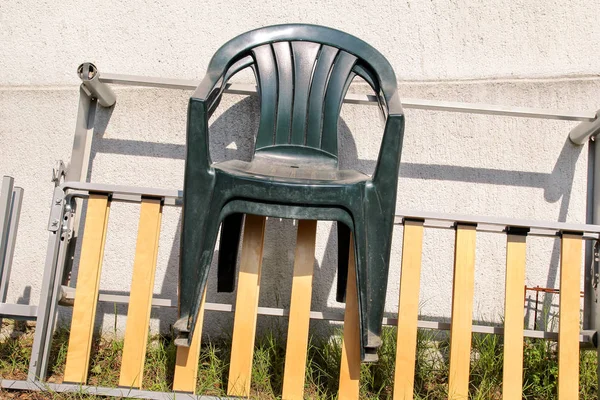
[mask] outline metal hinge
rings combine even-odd
[[[61,188],[57,186],[54,190],[48,225],[48,230],[52,232],[56,232],[62,227],[61,221],[63,217],[64,194]]]

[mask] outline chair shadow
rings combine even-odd
[[[438,164],[401,163],[400,177],[430,180],[439,180],[543,188],[545,200],[552,203],[560,201],[558,221],[565,221],[569,206],[576,163],[582,148],[575,146],[567,139],[552,171],[547,173],[454,166]],[[289,307],[296,224],[291,220],[269,219],[265,246],[263,273],[264,277],[259,306]],[[254,138],[259,122],[259,104],[257,96],[249,96],[231,106],[210,124],[210,149],[213,163],[232,159],[251,160]],[[114,110],[100,107],[96,114],[92,152],[88,180],[91,175],[94,157],[99,153],[177,159],[185,159],[185,145],[110,138],[104,136]],[[312,309],[327,312],[339,310],[344,306],[333,307],[328,304],[335,292],[337,271],[337,235],[335,229],[330,229],[322,262],[315,259],[315,264]],[[356,143],[346,122],[341,117],[338,132],[341,148],[341,165],[369,174],[375,170],[376,160],[359,159]],[[176,303],[181,220],[179,218],[177,232],[171,245],[167,268],[158,297],[170,299]],[[231,313],[208,312],[205,318],[205,331],[209,335],[231,331],[233,317]],[[207,301],[234,304],[236,293],[216,293],[216,264],[219,253],[216,249],[210,272],[207,296]],[[556,242],[552,250],[546,285],[553,288],[556,284],[559,262],[560,243]],[[160,318],[160,332],[169,332],[176,317],[174,310],[153,308],[151,316]],[[99,318],[103,319],[103,313],[114,313],[113,305],[98,308]],[[544,306],[552,304],[553,296],[545,296]],[[126,307],[117,307],[118,314],[126,313]],[[332,324],[316,323],[329,329]],[[271,263],[267,260],[283,260],[282,263]],[[393,313],[386,313],[386,317],[394,317]],[[276,317],[260,317],[281,319]]]

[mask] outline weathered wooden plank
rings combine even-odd
[[[580,320],[580,283],[582,252],[582,238],[580,234],[562,234],[561,245],[560,276],[559,330],[558,351],[559,370],[558,375],[558,400],[575,400],[579,398],[579,342]]]
[[[181,346],[177,347],[176,361],[174,375],[173,391],[180,392],[194,393],[197,382],[199,357],[201,348],[201,341],[204,313],[204,305],[206,301],[206,289],[203,295],[193,336],[189,347]]]
[[[511,399],[518,400],[522,399],[523,375],[523,348],[524,312],[523,303],[526,257],[526,235],[520,234],[508,234],[507,239],[506,264],[505,295],[504,334],[503,393],[503,399],[509,400]]]
[[[359,399],[360,365],[361,361],[360,356],[360,335],[358,305],[358,296],[356,282],[354,242],[352,238],[349,253],[347,285],[342,347],[342,353],[340,373],[338,399],[343,400]]]
[[[404,224],[401,273],[398,317],[397,346],[393,398],[396,400],[413,399],[415,363],[417,340],[417,329],[419,302],[423,235],[423,222],[406,220]]]
[[[85,383],[87,379],[94,324],[99,290],[99,286],[110,205],[107,195],[89,194],[87,206],[86,221],[78,272],[76,288],[76,298],[74,303],[65,370],[63,381],[71,383]]]
[[[473,297],[474,291],[475,246],[476,238],[476,226],[459,224],[456,229],[452,308],[449,376],[449,399],[468,399],[468,394],[471,338]]]
[[[250,392],[251,375],[254,346],[261,271],[263,252],[265,221],[265,217],[252,215],[246,215],[243,239],[240,269],[238,282],[231,354],[231,358],[227,393],[231,396],[248,397]]]
[[[309,328],[312,288],[317,221],[311,220],[301,220],[298,224],[298,229],[294,265],[287,340],[282,396],[283,400],[300,400],[304,398],[304,391],[305,371],[308,347]]]
[[[124,387],[141,388],[143,377],[144,366],[150,319],[151,307],[159,242],[162,208],[161,199],[142,199],[134,264],[124,343],[119,385]]]

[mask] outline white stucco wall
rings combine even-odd
[[[440,1],[243,2],[239,1],[195,3],[182,1],[105,4],[73,1],[28,1],[0,3],[0,174],[13,176],[25,195],[8,301],[38,303],[47,237],[46,228],[52,189],[50,178],[55,159],[69,160],[77,109],[78,81],[74,71],[81,62],[92,61],[104,72],[200,79],[213,52],[229,38],[253,28],[276,23],[299,22],[323,24],[352,33],[374,45],[390,60],[397,74],[401,96],[421,98],[573,110],[596,110],[600,88],[600,54],[593,48],[600,40],[596,14],[597,1],[490,1],[469,4]],[[398,193],[398,208],[555,221],[585,222],[587,148],[571,145],[566,136],[574,123],[477,115],[406,110],[407,121]],[[190,92],[116,87],[117,103],[113,110],[100,110],[95,123],[91,182],[174,188],[182,187],[186,105]],[[422,269],[421,310],[426,318],[450,316],[454,235],[450,230],[426,230]],[[213,118],[211,148],[214,161],[250,157],[258,107],[257,98],[227,95]],[[100,288],[120,292],[129,291],[139,210],[137,205],[115,204],[112,209]],[[296,226],[290,221],[269,220],[266,240],[260,305],[287,306],[289,301]],[[505,236],[495,234],[478,234],[474,319],[487,321],[500,319],[503,306]],[[344,105],[340,127],[342,166],[372,173],[377,155],[382,127],[374,107]],[[319,223],[313,310],[339,309],[343,306],[335,302],[335,236],[328,223]],[[155,291],[160,297],[176,298],[179,208],[164,209]],[[528,242],[527,286],[558,286],[558,241],[531,237]],[[397,307],[402,231],[396,227],[386,310],[393,312]],[[230,332],[232,316],[210,314],[207,321],[208,333]],[[153,311],[153,328],[167,330],[175,318],[174,310]],[[99,308],[106,330],[111,330],[115,321],[112,304]],[[209,301],[232,302],[235,296],[216,293],[213,275],[208,295]],[[124,330],[126,307],[120,307],[116,321],[118,333]],[[261,316],[259,323],[271,321]]]

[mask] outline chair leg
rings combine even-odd
[[[359,317],[361,325],[361,340],[362,344],[361,355],[362,360],[366,362],[377,362],[377,350],[381,345],[382,323],[386,296],[391,246],[391,237],[393,226],[393,212],[382,212],[381,204],[373,202],[365,202],[363,213],[354,214],[354,237],[356,261],[358,299],[359,305]]]
[[[179,280],[179,318],[173,327],[177,335],[176,345],[189,346],[200,307],[201,296],[205,289],[212,260],[220,223],[220,213],[223,202],[215,193],[213,196],[204,194],[201,196],[189,195],[184,204],[181,245]]]
[[[341,302],[345,302],[348,271],[349,253],[350,247],[351,231],[349,227],[340,221],[336,222],[338,242],[338,275],[336,297],[336,301]]]
[[[218,269],[217,292],[233,292],[235,287],[236,265],[244,215],[240,213],[234,213],[225,217],[222,223],[219,248],[218,263]]]

